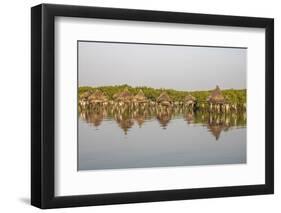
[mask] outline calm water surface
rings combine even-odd
[[[156,110],[152,111],[142,110],[124,110],[121,112],[114,112],[109,109],[97,109],[87,111],[79,112],[78,153],[78,170],[91,170],[114,169],[137,168],[157,167],[180,166],[208,165],[225,164],[239,164],[246,163],[246,113],[241,113],[215,114],[207,112],[190,112],[183,109],[163,110]]]

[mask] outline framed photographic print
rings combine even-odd
[[[272,194],[274,190],[274,22],[271,18],[246,17],[108,8],[43,4],[31,8],[31,59],[32,120],[31,161],[31,204],[41,208],[52,208],[97,205],[146,202],[249,195]]]

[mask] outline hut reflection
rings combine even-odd
[[[194,123],[194,115],[193,111],[189,111],[185,116],[185,120],[186,120],[188,124],[190,124]]]
[[[142,109],[138,109],[134,111],[133,114],[133,118],[137,123],[139,127],[142,127],[143,123],[150,118],[148,118],[148,112],[149,114],[148,110]]]
[[[227,128],[227,124],[226,122],[225,115],[222,114],[210,113],[209,118],[209,120],[207,124],[207,128],[208,130],[216,139],[217,140],[219,139],[221,132]]]
[[[172,119],[182,119],[186,121],[187,125],[192,124],[198,124],[207,128],[205,129],[214,136],[217,141],[220,137],[222,132],[227,131],[232,128],[236,128],[245,127],[247,118],[246,116],[246,112],[220,112],[198,111],[190,110],[190,108],[183,104],[182,105],[178,104],[171,107],[162,103],[150,104],[143,96],[141,90],[136,97],[135,95],[135,104],[122,104],[121,106],[115,104],[101,105],[101,104],[89,109],[83,109],[79,108],[80,117],[88,123],[93,124],[93,126],[98,127],[104,119],[114,120],[124,132],[124,134],[128,134],[129,129],[133,127],[136,123],[140,128],[144,126],[146,121],[153,120],[157,120],[162,128],[166,129]],[[124,91],[122,101],[124,103],[126,98],[131,97],[127,91]]]
[[[107,112],[104,108],[100,108],[97,110],[89,110],[81,111],[80,113],[80,117],[88,123],[92,124],[96,127],[100,126],[103,120],[103,119],[107,117]]]
[[[166,110],[165,110],[162,109],[158,111],[156,117],[162,128],[163,127],[165,129],[172,118],[172,111],[168,109]]]
[[[124,133],[127,134],[129,129],[134,125],[134,120],[130,118],[127,118],[119,117],[116,121],[121,129],[123,129]]]

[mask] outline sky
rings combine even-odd
[[[78,70],[79,86],[92,86],[94,87],[127,84],[131,86],[146,86],[156,88],[167,88],[185,91],[200,90],[209,90],[214,88],[218,85],[223,89],[246,89],[247,55],[247,48],[232,48],[212,47],[192,46],[156,45],[129,43],[118,43],[94,42],[78,41]]]

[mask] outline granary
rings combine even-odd
[[[106,96],[102,91],[98,90],[97,90],[89,96],[88,99],[89,104],[94,105],[103,105],[108,102],[108,100]]]
[[[170,106],[172,104],[172,100],[166,92],[162,92],[157,99],[156,102],[161,105],[166,106]]]
[[[196,98],[190,94],[188,94],[184,99],[184,104],[186,107],[190,107],[193,108],[196,102]]]
[[[140,91],[137,93],[138,94],[134,96],[133,101],[133,102],[141,104],[143,103],[147,103],[147,99],[144,94],[142,90],[138,90]]]
[[[114,96],[115,100],[118,102],[128,103],[132,101],[134,97],[129,91],[128,88],[125,88],[122,92]]]

